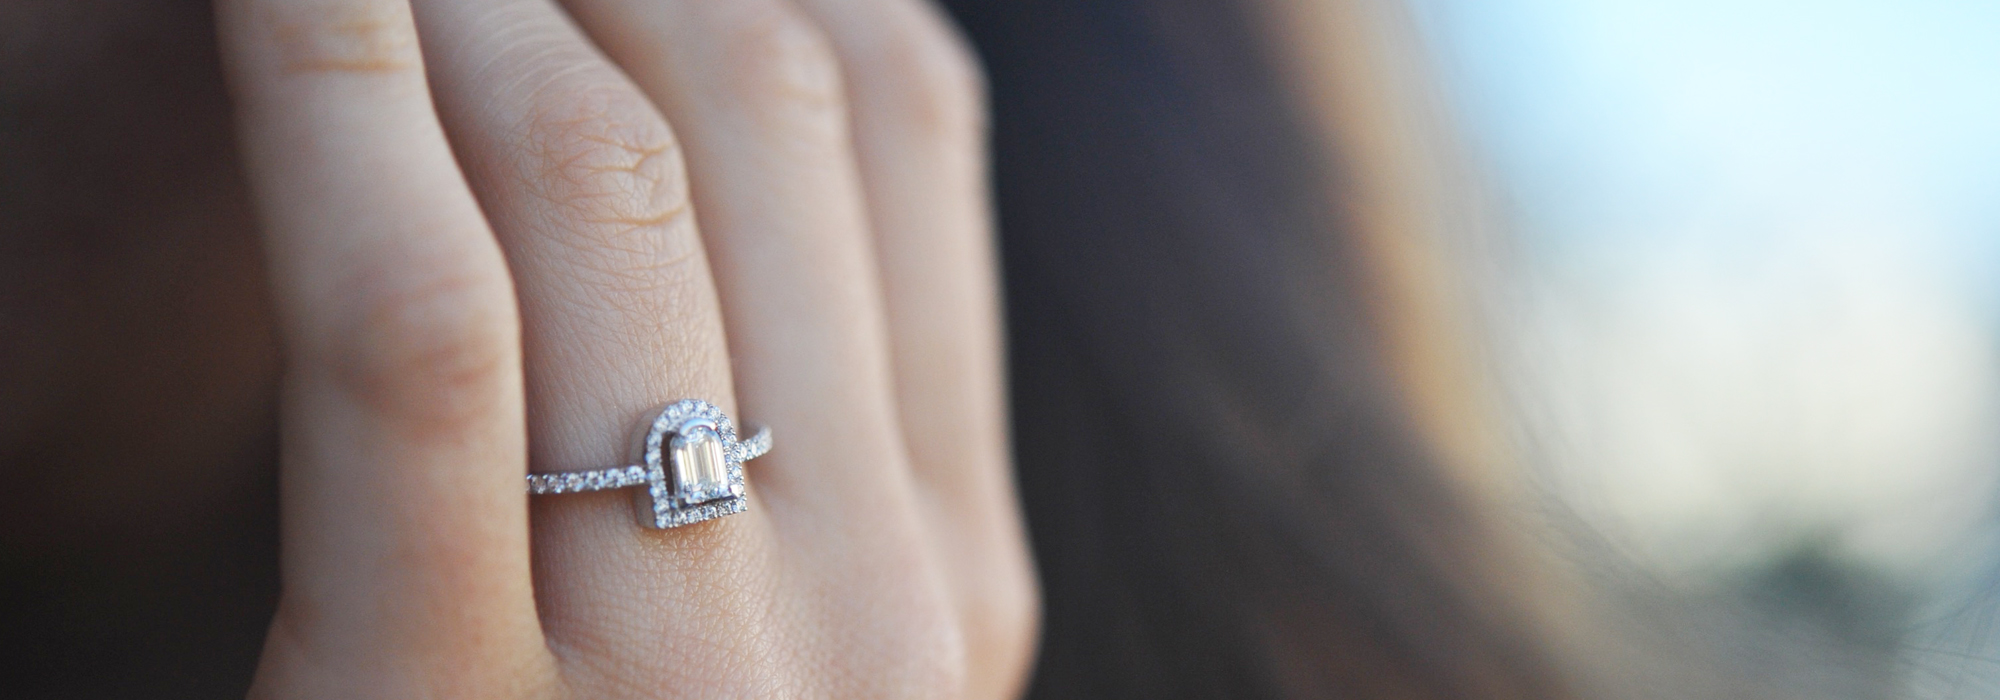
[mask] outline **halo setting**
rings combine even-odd
[[[645,486],[636,497],[641,522],[650,527],[664,529],[700,522],[747,510],[743,462],[766,453],[771,447],[770,430],[761,428],[747,441],[739,441],[732,420],[712,403],[689,398],[666,405],[650,423],[641,443],[641,464],[585,471],[531,474],[526,478],[530,494],[553,494]]]

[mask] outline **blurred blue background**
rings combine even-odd
[[[1420,20],[1441,55],[1444,75],[1488,163],[1506,180],[1522,217],[1522,237],[1550,255],[1605,254],[1638,238],[1696,238],[1721,248],[1760,248],[1793,233],[1787,223],[1837,221],[1944,265],[1990,302],[2000,295],[1992,272],[2000,252],[2000,78],[2000,3],[1932,0],[1810,2],[1787,0],[1413,0]]]
[[[1956,600],[1990,574],[1999,439],[2000,203],[2000,3],[1963,1],[1633,0],[1411,0],[1473,168],[1496,187],[1498,217],[1513,243],[1514,299],[1496,326],[1511,351],[1507,374],[1551,485],[1637,560],[1691,587],[1733,580],[1805,550],[1921,600]]]

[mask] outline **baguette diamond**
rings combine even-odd
[[[743,462],[768,452],[772,443],[769,428],[760,429],[747,440],[739,441],[732,420],[717,407],[705,401],[689,399],[665,405],[649,425],[642,446],[642,463],[603,469],[527,475],[526,483],[529,494],[559,494],[644,486],[637,497],[642,523],[654,528],[678,527],[746,510]]]

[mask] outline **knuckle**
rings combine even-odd
[[[970,48],[938,18],[912,11],[907,18],[892,23],[882,39],[862,49],[855,62],[855,70],[872,73],[881,97],[890,103],[887,113],[903,122],[900,126],[938,135],[965,136],[979,133],[985,124],[985,82],[983,73]]]
[[[1037,586],[1028,572],[1019,571],[1006,574],[997,574],[969,605],[966,613],[967,647],[974,658],[1006,668],[1025,665],[1032,653],[1041,625],[1041,605]]]
[[[889,681],[886,687],[867,694],[872,697],[926,698],[965,697],[971,672],[973,648],[969,644],[968,633],[938,570],[935,561],[914,558],[900,562],[892,560],[874,562],[884,571],[899,572],[904,586],[890,593],[884,600],[892,600],[891,608],[874,610],[873,616],[898,631],[879,643],[883,655],[879,659],[883,679]]]
[[[350,300],[348,322],[334,325],[318,349],[335,385],[373,412],[425,432],[453,430],[486,411],[504,396],[507,379],[516,369],[517,331],[504,274],[463,269],[472,266],[444,264],[443,269],[426,270],[422,278],[399,282],[360,278],[340,291]]]
[[[596,276],[591,281],[628,289],[633,285],[656,286],[672,276],[666,273],[698,258],[699,242],[692,224],[688,186],[680,150],[669,127],[644,97],[624,82],[608,77],[584,77],[578,83],[545,90],[528,130],[534,163],[526,172],[528,188],[551,207],[548,223],[559,230],[547,239],[570,247],[563,257],[576,263],[573,268]]]
[[[883,675],[892,691],[885,688],[874,694],[880,697],[930,698],[965,697],[971,674],[969,652],[963,629],[958,626],[947,606],[937,606],[910,628],[909,632],[888,645],[883,660]]]
[[[840,79],[839,63],[830,43],[817,25],[783,2],[763,2],[723,23],[717,34],[725,72],[721,90],[751,114],[774,120],[787,127],[812,126],[835,130],[844,129],[844,91]]]
[[[355,608],[351,599],[320,596],[315,600],[290,588],[282,592],[266,631],[264,648],[246,697],[256,700],[312,696],[353,697],[355,678],[367,678],[370,697],[465,698],[515,697],[560,698],[543,664],[523,659],[519,649],[503,639],[453,633],[467,628],[439,623],[424,612],[393,603]],[[357,625],[356,616],[372,617]]]

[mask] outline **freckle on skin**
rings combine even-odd
[[[269,19],[286,73],[339,72],[358,72],[365,73],[398,71],[417,65],[417,45],[413,22],[406,5],[400,3],[363,0],[330,3],[307,7],[289,8],[273,13]]]

